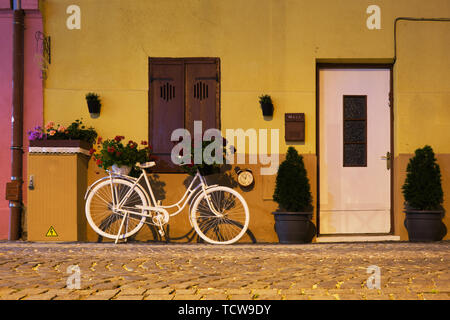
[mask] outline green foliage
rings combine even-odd
[[[412,208],[420,210],[437,210],[443,202],[443,191],[441,183],[441,177],[440,168],[436,161],[435,154],[430,146],[426,146],[415,151],[415,156],[410,159],[407,168],[407,175],[402,190],[406,203]]]
[[[302,156],[298,154],[297,150],[293,147],[289,147],[287,152],[286,159],[280,164],[276,179],[276,184],[273,199],[279,204],[280,210],[291,212],[307,212],[312,211],[312,196],[310,190],[310,186]]]
[[[90,93],[87,93],[85,97],[87,101],[96,101],[100,102],[99,95],[96,94],[92,92],[88,92]]]
[[[70,139],[87,141],[91,144],[94,144],[97,136],[97,133],[93,127],[86,128],[83,124],[81,120],[76,120],[70,124],[67,128],[67,134],[70,138]]]
[[[264,94],[259,97],[259,100],[260,104],[272,104],[272,101],[270,95]]]
[[[86,128],[82,121],[77,119],[71,123],[68,127],[63,126],[59,124],[55,125],[53,121],[47,123],[44,128],[39,127],[41,126],[36,127],[32,130],[28,131],[29,140],[82,140],[94,145],[97,135],[96,130],[92,127]]]
[[[137,162],[144,163],[149,161],[154,158],[151,154],[151,148],[145,140],[141,142],[142,147],[140,149],[137,143],[131,140],[126,144],[123,143],[124,136],[117,136],[113,139],[104,140],[100,137],[97,142],[99,151],[94,154],[97,150],[95,149],[91,149],[91,154],[93,154],[96,163],[100,168],[107,169],[115,164],[119,166],[128,166],[134,169]]]
[[[190,156],[191,162],[187,164],[181,165],[182,169],[187,173],[192,176],[193,176],[197,173],[197,169],[202,175],[208,175],[221,172],[220,171],[221,166],[226,163],[226,157],[229,151],[227,149],[227,142],[224,138],[223,141],[221,151],[222,153],[220,158],[222,163],[213,162],[212,164],[208,164],[203,161],[198,164],[194,163],[195,156],[195,152],[202,153],[202,160],[204,154],[205,148],[209,145],[215,141],[202,141],[202,146],[198,148],[194,148],[194,143],[192,140],[191,147],[191,154]],[[215,150],[213,150],[211,156],[215,158]],[[230,147],[233,153],[235,151],[234,147]]]

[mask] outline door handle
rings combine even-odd
[[[30,175],[29,178],[29,182],[28,189],[30,190],[34,190],[34,175]]]
[[[386,164],[387,170],[390,170],[391,166],[391,155],[389,151],[388,153],[387,151],[386,156],[382,156],[381,159],[382,160],[386,160]]]

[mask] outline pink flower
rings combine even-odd
[[[55,135],[56,131],[57,130],[53,130],[53,129],[49,131],[49,135],[51,136]]]
[[[62,133],[66,131],[66,128],[64,126],[60,126],[59,128],[58,126],[58,132]]]
[[[55,124],[55,123],[51,121],[47,123],[45,127],[46,130],[50,130]]]

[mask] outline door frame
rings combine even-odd
[[[394,115],[393,82],[393,63],[322,63],[316,62],[316,165],[317,175],[316,192],[317,196],[316,203],[316,236],[366,236],[389,235],[393,235],[395,230],[394,225],[394,176],[395,171],[394,160]],[[390,111],[390,152],[391,156],[390,193],[390,231],[387,233],[353,234],[354,233],[327,234],[320,234],[320,100],[320,70],[324,69],[388,69],[390,73],[390,91],[389,95]]]

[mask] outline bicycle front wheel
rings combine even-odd
[[[147,200],[142,190],[136,186],[133,188],[133,183],[123,179],[113,178],[112,181],[106,180],[96,185],[89,194],[87,198],[85,208],[87,221],[95,232],[104,237],[112,239],[116,239],[119,233],[119,239],[123,239],[131,236],[140,230],[146,218],[145,211],[141,208],[136,208],[136,206],[147,206]],[[117,210],[117,205],[123,201],[121,209],[128,211],[127,217],[123,224],[122,223],[125,213]],[[130,193],[131,187],[133,189]]]
[[[191,220],[195,230],[201,238],[207,242],[214,244],[231,244],[237,241],[244,235],[247,230],[249,222],[249,210],[245,199],[236,191],[227,187],[216,187],[208,189],[197,198],[192,208],[191,215]]]

